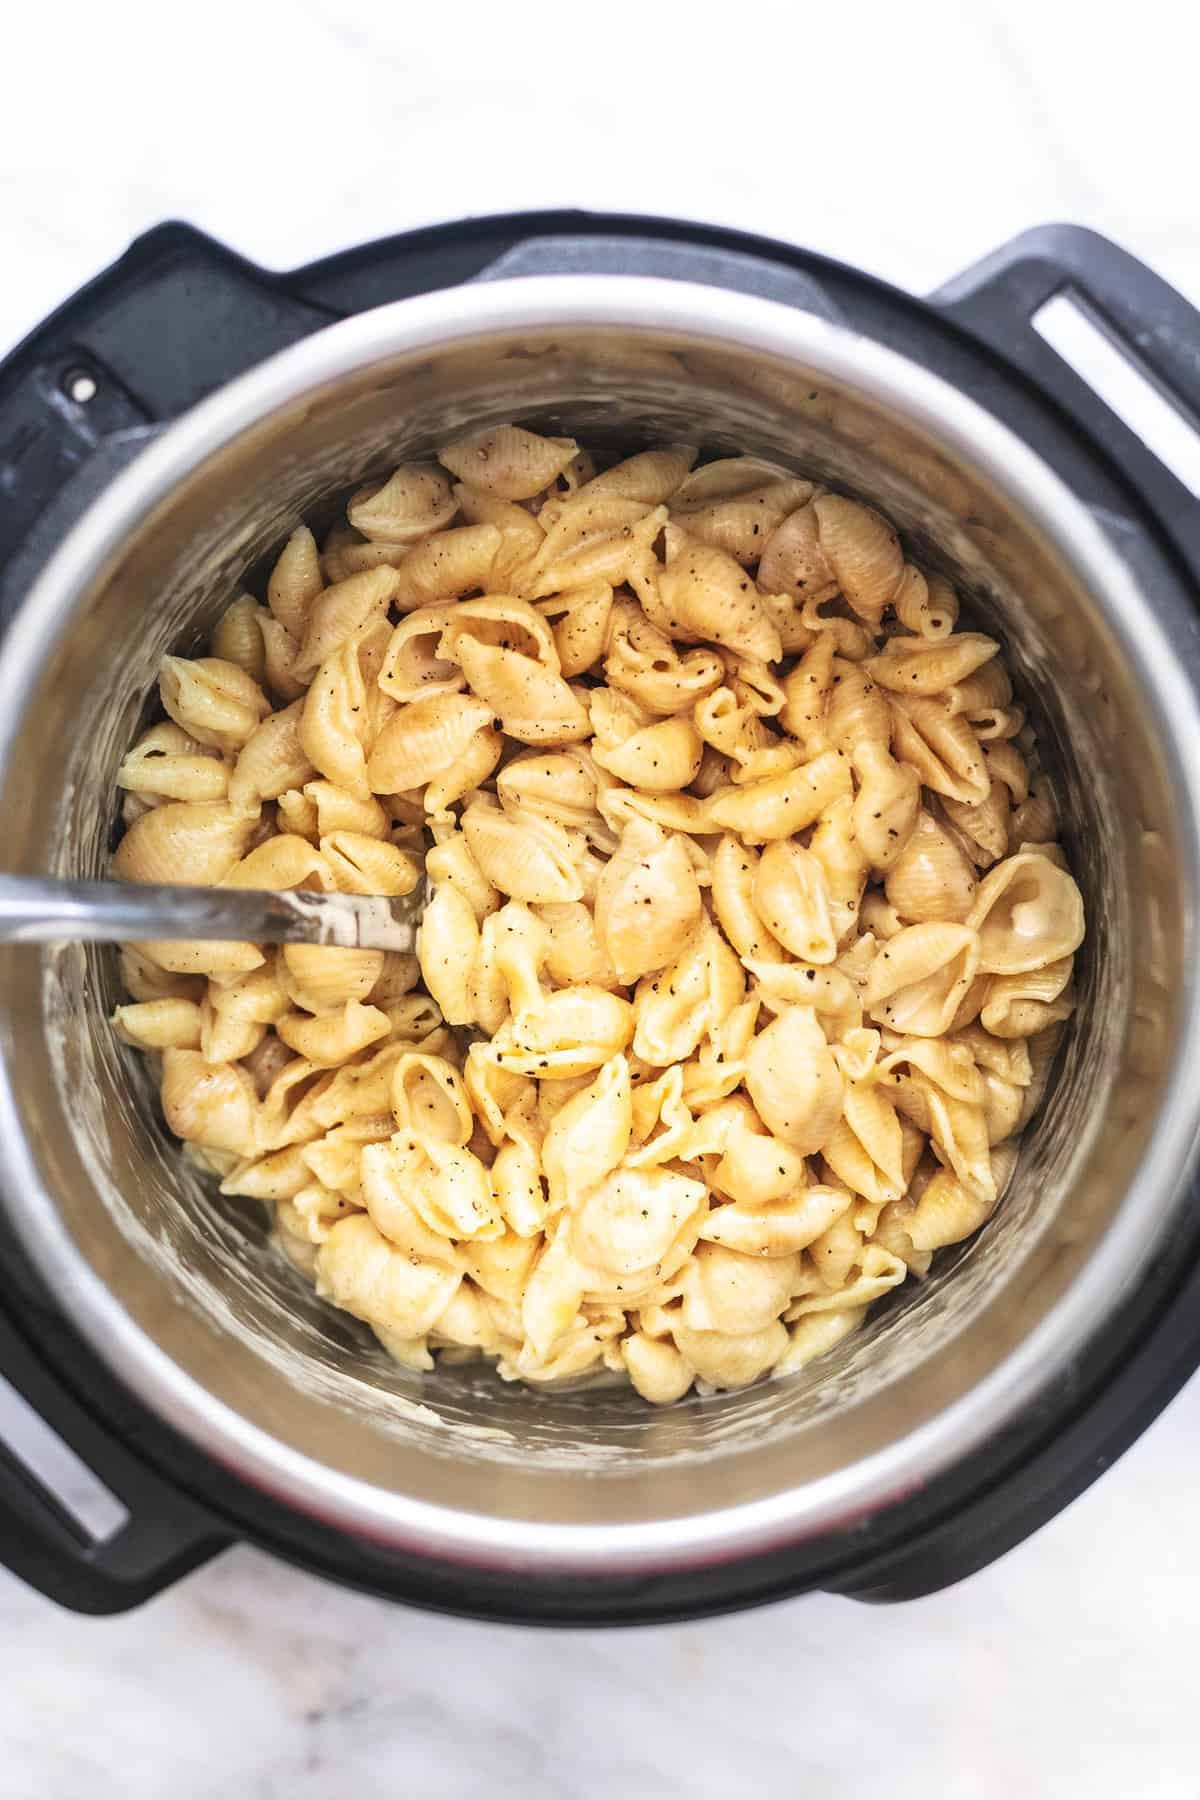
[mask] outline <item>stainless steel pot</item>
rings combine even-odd
[[[7,867],[87,876],[102,871],[115,817],[113,773],[142,713],[163,650],[197,645],[247,570],[333,493],[470,425],[511,418],[631,445],[666,437],[776,456],[885,508],[919,556],[947,570],[1007,640],[1054,765],[1089,920],[1078,1017],[1002,1208],[982,1233],[832,1356],[793,1378],[654,1411],[628,1393],[535,1394],[467,1368],[418,1377],[396,1367],[345,1317],[321,1305],[270,1249],[260,1220],[205,1193],[159,1124],[144,1071],[105,1022],[116,993],[112,961],[90,950],[0,952],[0,1158],[4,1211],[59,1306],[132,1391],[221,1463],[293,1507],[386,1546],[495,1570],[589,1574],[699,1566],[796,1542],[876,1512],[1001,1431],[1082,1360],[1175,1228],[1200,1119],[1195,927],[1200,863],[1200,723],[1196,624],[1166,567],[1143,555],[1137,570],[1043,461],[959,390],[854,332],[778,304],[677,281],[568,275],[461,288],[382,308],[323,331],[237,380],[172,427],[101,494],[44,569],[0,651],[0,835]]]

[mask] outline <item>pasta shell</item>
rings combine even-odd
[[[491,1170],[493,1186],[501,1213],[509,1229],[527,1239],[539,1238],[547,1217],[547,1201],[538,1156],[527,1144],[510,1141],[503,1144],[497,1154]]]
[[[345,831],[382,839],[388,837],[390,821],[382,805],[372,796],[353,795],[331,781],[317,779],[305,783],[302,797],[312,807],[311,824],[313,834],[317,839]]]
[[[763,458],[744,455],[715,459],[694,469],[679,485],[674,494],[675,505],[686,508],[705,505],[713,501],[736,498],[773,481],[787,478],[789,473],[782,465]]]
[[[241,750],[229,783],[229,801],[233,807],[257,809],[263,801],[274,799],[289,789],[301,787],[316,772],[301,742],[301,724],[305,703],[298,699],[285,709],[268,714],[258,726]]]
[[[690,710],[698,700],[724,683],[725,669],[720,657],[712,650],[697,649],[681,658],[670,639],[649,622],[639,608],[629,603],[614,604],[609,633],[608,650],[604,666],[606,680],[614,687],[629,694],[655,714],[669,714]]]
[[[958,844],[923,807],[919,812],[913,832],[886,876],[886,897],[903,921],[911,923],[933,920],[966,921],[977,891],[974,870]]]
[[[792,770],[715,794],[707,805],[711,828],[735,831],[748,843],[756,844],[789,837],[809,826],[836,800],[852,790],[848,761],[830,749]]]
[[[265,1027],[262,1023],[217,1009],[211,992],[200,1007],[201,1017],[200,1048],[205,1061],[210,1064],[237,1063],[252,1053],[265,1034]]]
[[[621,832],[635,819],[658,825],[667,831],[689,834],[708,834],[712,829],[706,802],[690,794],[656,795],[623,788],[614,783],[611,787],[599,790],[597,798],[597,809],[607,824],[615,831]],[[689,854],[700,876],[700,866],[696,853],[703,859],[702,847],[690,838],[692,848]]]
[[[634,1136],[637,1143],[624,1160],[629,1170],[658,1167],[691,1157],[695,1130],[695,1120],[683,1096],[684,1073],[682,1067],[676,1066],[667,1069],[653,1081],[641,1081],[633,1095]]]
[[[842,1117],[821,1149],[825,1162],[841,1184],[880,1206],[901,1197],[907,1184],[903,1164],[903,1135],[896,1109],[885,1090],[872,1079],[850,1082],[845,1089]]]
[[[776,480],[734,496],[713,497],[702,501],[681,502],[677,496],[671,507],[672,518],[678,521],[693,539],[730,555],[744,566],[759,561],[769,537],[788,515],[808,502],[814,491],[812,482],[790,478]]]
[[[618,1276],[630,1277],[664,1263],[672,1253],[691,1246],[702,1210],[707,1206],[707,1192],[703,1184],[672,1170],[656,1169],[618,1169],[606,1177],[581,1200],[570,1218],[570,1242],[573,1252],[590,1267]]]
[[[858,922],[863,892],[869,868],[868,860],[855,827],[855,801],[844,795],[827,806],[817,821],[809,841],[809,851],[823,869],[833,930],[838,944],[843,944]]]
[[[331,1075],[314,1075],[313,1064],[298,1061],[292,1065],[293,1076],[284,1075],[281,1084],[284,1105],[291,1108],[290,1117],[293,1125],[299,1113],[307,1125],[305,1137],[314,1137],[354,1118],[371,1117],[390,1112],[392,1076],[396,1063],[406,1050],[406,1045],[396,1042],[382,1043],[360,1062],[348,1064]],[[309,1079],[313,1084],[304,1092],[304,1085]]]
[[[863,625],[839,609],[845,604],[837,597],[833,601],[809,599],[800,606],[800,621],[813,635],[824,634],[831,639],[837,655],[847,661],[859,663],[870,657],[875,647],[875,635]]]
[[[661,1068],[684,1061],[696,1051],[705,1035],[715,1033],[744,998],[745,984],[740,965],[721,937],[702,917],[698,930],[687,940],[678,955],[653,981],[648,975],[640,982],[635,999],[634,1053],[648,1065]]]
[[[800,1257],[794,1254],[766,1258],[745,1256],[724,1246],[706,1241],[699,1243],[684,1275],[681,1322],[688,1331],[723,1333],[736,1336],[770,1328],[790,1300],[800,1275]]]
[[[362,1160],[364,1147],[385,1141],[391,1134],[393,1122],[389,1114],[359,1116],[333,1129],[322,1138],[296,1148],[296,1154],[323,1189],[337,1193],[361,1205],[363,1198]]]
[[[929,641],[940,642],[954,631],[960,611],[957,596],[949,581],[938,575],[926,576],[912,565],[907,564],[893,600],[897,620],[909,631]]]
[[[494,712],[486,702],[467,694],[443,693],[402,706],[383,729],[366,766],[366,778],[371,789],[379,794],[418,788],[451,770],[477,732],[490,725]]]
[[[854,1278],[831,1292],[816,1292],[807,1294],[793,1302],[785,1316],[790,1322],[814,1314],[851,1310],[857,1318],[862,1316],[860,1310],[906,1279],[908,1268],[903,1260],[877,1245],[869,1244],[862,1248],[858,1271]]]
[[[470,993],[470,981],[480,942],[479,926],[469,900],[450,882],[437,884],[422,917],[417,948],[424,983],[450,1025],[472,1023],[473,1011]]]
[[[835,657],[832,664],[824,727],[829,743],[854,758],[865,748],[886,753],[890,744],[892,728],[891,708],[887,697],[865,669]]]
[[[864,1246],[863,1234],[855,1222],[858,1208],[852,1204],[810,1247],[809,1258],[817,1282],[836,1293],[852,1283],[853,1273],[862,1258]]]
[[[784,689],[770,665],[751,657],[742,656],[731,652],[726,657],[731,685],[740,704],[747,706],[759,716],[765,718],[777,716],[782,710],[786,697]]]
[[[555,821],[520,811],[510,815],[478,798],[464,810],[461,823],[469,850],[482,875],[494,888],[530,905],[583,899],[583,883],[567,832]]]
[[[265,682],[271,693],[285,704],[302,697],[306,690],[306,684],[295,675],[295,665],[299,655],[299,642],[293,639],[279,622],[268,614],[259,619],[264,645]]]
[[[765,593],[789,595],[798,600],[820,604],[838,592],[838,578],[822,547],[818,517],[811,501],[785,518],[767,539],[757,571],[757,584]]]
[[[425,609],[484,587],[489,583],[497,555],[502,548],[503,536],[495,526],[483,524],[462,527],[440,533],[413,547],[398,560],[393,601],[402,612]]]
[[[998,656],[985,662],[971,673],[962,677],[946,692],[945,703],[951,712],[972,719],[980,715],[1007,708],[1013,699],[1012,681],[1004,663]]]
[[[466,634],[457,641],[456,653],[470,688],[498,718],[503,732],[521,742],[532,744],[572,742],[588,737],[591,730],[586,707],[560,674],[517,652],[480,643]]]
[[[866,1313],[866,1306],[848,1306],[832,1312],[815,1313],[799,1319],[790,1327],[788,1348],[774,1365],[774,1373],[781,1376],[797,1372],[811,1361],[826,1356],[839,1343],[860,1328]]]
[[[1071,981],[1074,957],[1066,956],[1027,972],[992,976],[988,982],[980,1013],[981,1023],[990,1034],[1003,1039],[1031,1037],[1068,1018],[1074,1009],[1075,996]]]
[[[447,1264],[410,1255],[390,1243],[365,1213],[356,1213],[334,1223],[316,1256],[317,1293],[366,1322],[383,1326],[407,1338],[420,1338],[435,1324],[461,1282],[461,1272]]]
[[[227,753],[235,753],[245,743],[271,706],[255,679],[235,664],[213,657],[191,660],[167,655],[162,661],[159,680],[160,693],[166,713],[193,739]]]
[[[334,885],[332,873],[319,851],[306,840],[294,834],[283,833],[266,840],[238,862],[224,877],[221,885],[271,891],[307,886],[330,892]]]
[[[300,731],[301,745],[315,768],[323,775],[358,799],[368,800],[370,793],[364,749],[366,692],[354,641],[350,640],[317,671],[304,702]]]
[[[372,624],[386,618],[387,608],[397,591],[398,579],[395,569],[384,567],[354,575],[324,590],[312,604],[304,638],[291,673],[303,681],[337,653],[351,639],[357,639]]]
[[[384,952],[376,950],[346,949],[306,944],[287,944],[281,950],[282,974],[287,994],[293,1004],[314,1015],[338,1011],[350,1000],[361,1001],[367,998],[383,970]]]
[[[117,785],[129,793],[192,803],[220,801],[226,798],[230,780],[230,767],[219,755],[200,743],[172,721],[163,721],[149,728],[122,760],[116,776]]]
[[[421,977],[421,967],[415,957],[402,950],[384,950],[383,955],[383,969],[378,980],[367,997],[373,1006],[388,1006],[410,993]]]
[[[681,1323],[675,1328],[674,1339],[682,1355],[698,1377],[717,1388],[730,1389],[749,1384],[771,1369],[787,1351],[789,1341],[786,1327],[777,1320],[759,1331],[734,1334],[690,1330]]]
[[[551,625],[562,674],[568,678],[585,673],[603,657],[613,603],[613,588],[611,582],[601,579],[539,601],[536,609]]]
[[[521,1234],[506,1229],[499,1237],[470,1239],[462,1248],[463,1259],[469,1275],[482,1292],[500,1301],[518,1306],[540,1246]],[[444,1320],[439,1327],[444,1330]]]
[[[496,1054],[503,1068],[552,1080],[587,1074],[597,1069],[627,1047],[633,1034],[633,1012],[628,1002],[602,989],[579,986],[550,993],[536,1011],[527,1012],[512,1024],[512,1043],[499,1046]]]
[[[542,1165],[548,1182],[550,1206],[556,1210],[565,1207],[591,1186],[602,1181],[619,1167],[629,1145],[632,1126],[631,1090],[628,1061],[619,1054],[605,1063],[595,1078],[570,1099],[553,1119],[542,1147]],[[603,1255],[597,1259],[581,1248],[584,1259],[608,1266]]]
[[[752,1129],[740,1112],[734,1119],[725,1139],[720,1160],[711,1173],[711,1181],[716,1188],[751,1209],[792,1196],[804,1185],[806,1173],[804,1159],[789,1145],[757,1128],[758,1121]],[[736,1249],[747,1248],[743,1244],[732,1242],[728,1235],[715,1235],[705,1226],[700,1234]],[[749,1247],[753,1253],[769,1253],[756,1243]],[[787,1245],[789,1249],[803,1246]]]
[[[489,585],[501,591],[512,591],[531,571],[544,541],[545,532],[539,521],[527,508],[465,484],[460,484],[453,489],[464,519],[470,525],[483,524],[493,526],[500,532],[500,542],[490,568]]]
[[[659,614],[653,621],[676,637],[710,641],[766,663],[777,662],[783,654],[778,634],[763,606],[760,593],[732,556],[694,540],[673,525],[666,530],[667,563],[656,578]]]
[[[613,988],[619,984],[616,974],[597,934],[591,909],[581,902],[546,903],[537,908],[538,916],[546,930],[546,971],[552,981],[562,987],[577,982]]]
[[[888,941],[903,929],[904,921],[885,895],[875,889],[864,896],[860,911],[860,918],[863,931],[881,943]]]
[[[977,633],[956,633],[938,642],[909,637],[895,637],[888,639],[883,654],[870,658],[868,667],[875,680],[890,691],[919,697],[943,694],[952,686],[972,675],[998,652],[999,644],[993,639]]]
[[[903,574],[904,560],[897,535],[888,522],[872,509],[839,495],[822,493],[811,502],[818,524],[821,549],[849,606],[869,625],[876,629],[883,611],[893,600]]]
[[[844,1083],[813,1009],[802,1006],[788,1006],[755,1037],[748,1053],[745,1078],[746,1088],[761,1118],[772,1132],[805,1156],[819,1151],[834,1128],[841,1113]]]
[[[682,1397],[691,1385],[696,1372],[672,1343],[652,1338],[641,1332],[634,1332],[621,1340],[620,1351],[623,1366],[635,1391],[650,1404],[668,1404]]]
[[[1009,789],[1004,782],[993,779],[988,797],[982,802],[967,804],[946,798],[941,802],[946,816],[970,851],[973,861],[982,867],[987,867],[1005,856],[1008,848],[1011,806]]]
[[[638,501],[649,506],[657,506],[669,500],[686,480],[697,455],[695,448],[684,445],[672,445],[638,453],[614,465],[592,479],[576,491],[575,498],[613,497]]]
[[[1059,827],[1058,811],[1051,783],[1045,775],[1039,773],[1032,778],[1027,799],[1015,807],[1009,822],[1009,852],[1021,849],[1026,843],[1042,843],[1056,839]]]
[[[311,1182],[311,1171],[301,1156],[299,1146],[291,1146],[283,1150],[273,1152],[260,1159],[240,1162],[220,1184],[220,1191],[225,1194],[276,1201],[293,1198]]]
[[[917,1250],[932,1251],[961,1241],[979,1229],[994,1209],[995,1197],[969,1191],[948,1168],[934,1174],[907,1221],[907,1233]]]
[[[893,694],[894,748],[896,755],[915,769],[922,783],[940,795],[971,805],[986,799],[990,790],[991,779],[983,751],[969,722],[963,716],[952,714],[941,699]]]
[[[462,603],[448,611],[439,650],[441,656],[457,659],[463,639],[472,639],[480,647],[508,650],[540,664],[550,673],[558,673],[558,661],[552,631],[540,612],[528,601],[519,597],[492,593]]]
[[[864,746],[853,759],[859,779],[859,790],[853,803],[852,818],[854,834],[869,863],[880,872],[889,870],[907,845],[915,826],[920,807],[921,783],[916,771],[906,764],[895,761],[887,750]]]
[[[802,604],[790,595],[763,593],[763,605],[768,617],[779,634],[784,657],[799,655],[810,649],[816,635],[805,622]]]
[[[837,944],[823,867],[813,853],[790,838],[766,845],[754,877],[753,895],[755,908],[770,934],[795,956],[811,964],[832,963],[837,954]]]
[[[434,1138],[440,1142],[463,1147],[469,1143],[473,1127],[473,1119],[463,1079],[445,1058],[420,1052],[406,1052],[396,1061],[392,1074],[391,1107],[397,1129],[423,1139]]]
[[[178,997],[162,997],[116,1007],[113,1016],[113,1024],[119,1036],[134,1047],[145,1050],[164,1050],[169,1048],[195,1050],[200,1049],[201,1010],[194,1000]]]
[[[905,927],[880,948],[870,966],[863,998],[868,1015],[894,1030],[919,1036],[938,1036],[952,1028],[959,1007],[974,981],[979,968],[980,940],[971,925],[934,921]]]
[[[696,702],[693,715],[696,730],[703,743],[720,752],[730,763],[731,779],[742,779],[761,752],[777,741],[751,705],[739,701],[731,686],[722,685]]]
[[[299,1013],[288,1014],[279,1020],[276,1027],[279,1037],[299,1056],[317,1068],[334,1068],[355,1056],[388,1033],[388,1018],[378,1009],[350,998],[338,1012],[323,1013],[315,1017]]]
[[[573,498],[562,505],[524,582],[524,589],[534,600],[602,580],[614,586],[629,581],[644,599],[651,587],[652,547],[668,520],[666,508],[649,508],[636,501],[601,496],[597,498]]]
[[[340,831],[321,838],[320,852],[331,872],[336,890],[345,893],[398,897],[412,892],[421,880],[422,869],[419,860],[410,853],[394,845],[363,834],[347,831]]]
[[[659,827],[636,819],[625,828],[619,847],[600,877],[596,893],[595,914],[597,933],[621,982],[631,983],[647,972],[664,967],[683,946],[700,917],[702,904],[695,872],[679,838],[666,835]]]
[[[546,438],[512,424],[482,429],[455,440],[438,451],[438,460],[460,480],[505,500],[516,501],[532,498],[559,477],[579,451],[574,438]]]
[[[459,691],[466,682],[462,670],[456,663],[439,657],[436,651],[448,619],[445,604],[420,609],[407,615],[393,630],[378,678],[380,688],[400,703],[412,702],[422,698]]]
[[[169,1047],[164,1051],[161,1094],[164,1116],[169,1129],[178,1137],[212,1149],[231,1151],[242,1157],[254,1157],[258,1143],[258,1101],[251,1078],[235,1063],[209,1064],[197,1050]]]
[[[834,1039],[841,1039],[862,1025],[862,1008],[856,988],[840,968],[807,966],[793,963],[766,963],[747,957],[744,965],[754,976],[756,993],[772,1011],[779,1012],[790,1006],[811,1006],[828,1024],[828,1034]]]
[[[255,830],[256,818],[236,811],[223,802],[201,803],[174,802],[157,807],[137,820],[123,837],[113,857],[112,869],[117,879],[147,883],[180,883],[190,885],[216,885],[230,872]]]
[[[850,1194],[843,1189],[826,1185],[802,1186],[777,1200],[745,1201],[713,1208],[701,1224],[700,1237],[745,1255],[772,1257],[793,1255],[811,1245],[852,1203]]]
[[[968,921],[979,934],[981,972],[1008,975],[1031,971],[1071,956],[1084,939],[1083,901],[1074,879],[1046,856],[1026,850],[999,863],[982,881]]]
[[[717,918],[726,936],[742,958],[770,962],[783,959],[781,946],[767,927],[755,900],[754,892],[760,860],[755,851],[744,846],[730,833],[722,837],[712,861],[712,899]]]
[[[362,488],[352,498],[346,511],[350,525],[370,541],[394,544],[409,544],[448,525],[458,509],[447,477],[433,465],[410,464],[400,467],[383,483]]]
[[[549,1237],[526,1285],[521,1308],[521,1321],[527,1347],[539,1357],[546,1357],[576,1322],[584,1291],[584,1276],[572,1254],[567,1229],[559,1229],[555,1235]]]
[[[310,530],[301,525],[290,535],[272,570],[268,581],[267,602],[271,615],[289,639],[298,644],[304,640],[310,608],[324,586],[316,543]]]
[[[266,672],[265,646],[259,618],[261,610],[252,595],[243,594],[224,611],[213,633],[211,650],[217,659],[232,663],[241,668],[260,686],[264,683]]]
[[[597,765],[630,785],[648,792],[674,792],[688,785],[698,772],[703,751],[702,740],[692,721],[684,716],[678,715],[636,729],[620,743],[592,749]]]

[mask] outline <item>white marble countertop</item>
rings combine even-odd
[[[386,7],[355,0],[212,0],[182,28],[158,5],[15,8],[4,29],[7,78],[0,118],[0,349],[158,219],[186,217],[262,263],[283,268],[419,222],[526,206],[572,204],[707,218],[806,243],[923,291],[1032,223],[1068,218],[1108,232],[1200,300],[1195,184],[1195,54],[1173,0],[1146,0],[1118,19],[1069,0],[925,0],[816,9],[768,0],[723,7],[612,0],[599,9],[458,6]],[[1033,1541],[955,1591],[883,1611],[819,1596],[720,1621],[634,1632],[546,1634],[430,1618],[329,1587],[248,1549],[231,1552],[137,1614],[110,1622],[74,1619],[0,1573],[0,1791],[6,1800],[210,1800],[371,1800],[411,1792],[426,1800],[569,1800],[619,1790],[634,1800],[759,1794],[996,1800],[1010,1794],[1192,1800],[1200,1793],[1194,1668],[1200,1568],[1192,1548],[1200,1474],[1200,1384],[1194,1384],[1113,1471]]]

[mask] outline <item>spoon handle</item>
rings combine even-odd
[[[0,941],[30,942],[79,941],[108,942],[197,939],[262,943],[309,943],[344,947],[410,951],[414,948],[424,887],[400,899],[298,890],[262,891],[231,888],[141,884],[0,874]]]

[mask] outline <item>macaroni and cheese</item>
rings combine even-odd
[[[209,656],[165,658],[159,684],[163,712],[121,764],[125,828],[114,871],[127,879],[402,895],[429,882],[417,954],[242,943],[142,943],[123,950],[122,1038],[159,1059],[165,1122],[224,1191],[273,1203],[278,1241],[328,1300],[359,1317],[406,1367],[486,1355],[505,1378],[540,1384],[609,1371],[655,1403],[797,1369],[853,1332],[872,1303],[981,1226],[996,1205],[1073,1001],[1072,964],[1084,934],[1083,904],[1058,844],[1054,795],[994,637],[960,627],[954,587],[910,562],[892,525],[868,507],[750,456],[707,461],[674,444],[604,467],[574,440],[506,425],[474,433],[356,493],[321,547],[303,524],[287,540],[260,599],[240,594],[217,625]]]

